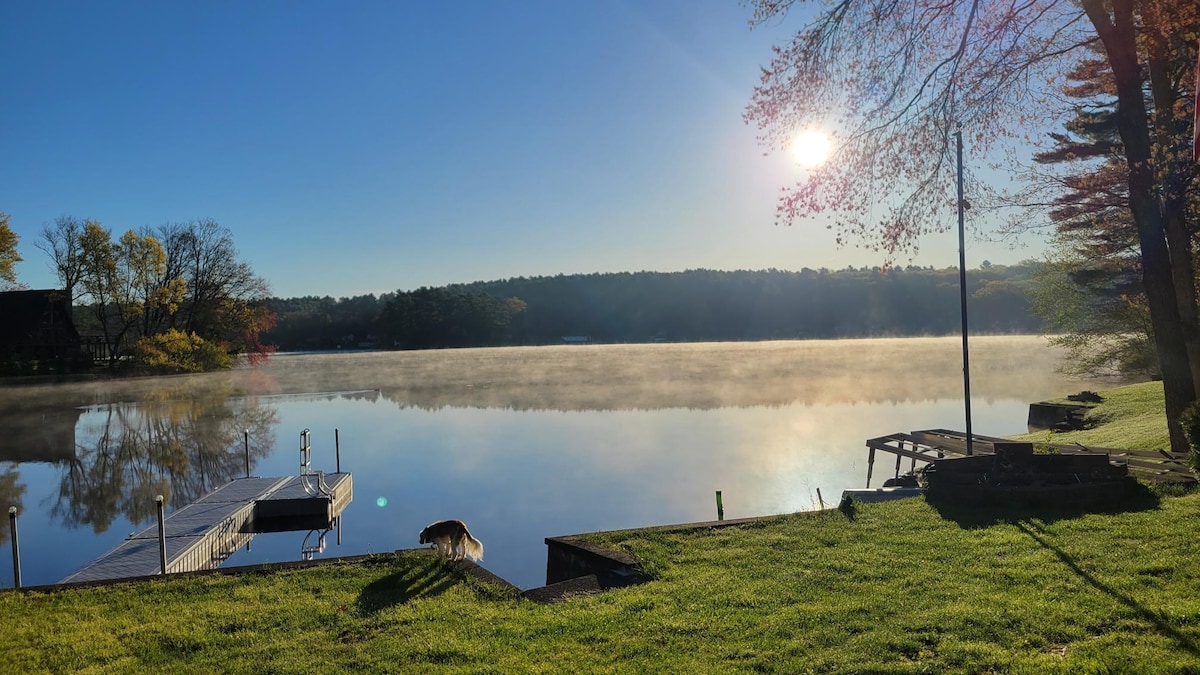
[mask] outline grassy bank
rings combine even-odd
[[[795,514],[719,530],[598,534],[596,540],[639,556],[655,579],[649,583],[550,605],[533,604],[421,552],[374,556],[368,561],[262,574],[196,576],[45,593],[0,592],[0,660],[9,672],[425,672],[435,667],[466,672],[1196,672],[1200,667],[1200,545],[1193,531],[1200,512],[1200,495],[1161,497],[1147,491],[1103,514],[936,508],[922,499],[860,506],[847,513]]]
[[[1087,446],[1158,450],[1169,450],[1170,446],[1164,412],[1164,396],[1161,382],[1148,382],[1110,389],[1102,392],[1103,401],[1094,405],[1088,412],[1085,421],[1090,428],[1069,432],[1039,432],[1012,437],[1019,440],[1040,441],[1058,443],[1079,443]],[[1080,405],[1065,399],[1052,402]]]

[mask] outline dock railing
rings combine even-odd
[[[300,476],[306,493],[312,496],[322,495],[331,497],[332,491],[324,479],[324,472],[312,469],[311,462],[311,435],[310,430],[306,428],[300,433]]]

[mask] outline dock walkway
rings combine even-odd
[[[941,429],[896,433],[865,441],[869,451],[866,485],[869,489],[876,450],[896,455],[895,475],[899,476],[903,459],[909,459],[914,470],[918,461],[928,463],[938,459],[967,456],[966,436],[964,432]],[[1187,483],[1193,483],[1197,481],[1184,455],[1165,451],[1113,449],[1085,446],[1078,444],[1051,444],[1038,442],[1036,446],[1045,447],[1059,454],[1104,454],[1114,463],[1126,465],[1130,473],[1136,477],[1153,481]],[[972,434],[971,453],[978,455],[994,455],[994,443],[1011,443],[1010,439]]]
[[[202,498],[169,514],[164,521],[168,573],[216,568],[257,533],[302,530],[330,529],[352,499],[352,482],[350,473],[323,474],[328,493],[309,494],[305,487],[305,476],[275,477],[253,477],[233,480]],[[110,551],[58,583],[74,583],[161,574],[158,527],[156,523],[132,535]]]

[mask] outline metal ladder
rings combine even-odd
[[[325,481],[323,471],[313,470],[311,466],[311,450],[310,430],[306,428],[300,433],[300,478],[306,493],[310,496],[322,495],[332,497],[332,489]]]

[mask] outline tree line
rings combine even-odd
[[[670,341],[709,341],[935,335],[955,334],[961,330],[958,269],[909,266],[882,269],[722,271],[701,269],[671,273],[649,272],[581,274],[514,278],[337,299],[331,297],[273,298],[267,304],[278,320],[262,337],[284,350],[315,350],[345,348],[387,348],[414,349],[481,346],[562,344],[564,340],[606,343]],[[970,331],[978,333],[1039,333],[1044,323],[1031,308],[1032,279],[1041,264],[993,265],[986,263],[968,273]]]

